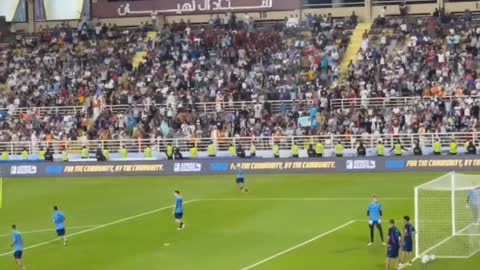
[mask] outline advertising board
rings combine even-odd
[[[34,176],[45,177],[51,176],[56,177],[67,177],[72,176],[76,177],[105,176],[141,176],[188,175],[235,174],[238,166],[247,174],[316,173],[320,174],[327,173],[396,172],[441,171],[475,171],[480,169],[480,159],[473,156],[435,156],[413,157],[404,157],[335,158],[275,159],[271,158],[263,159],[259,158],[255,159],[188,159],[179,161],[163,160],[156,160],[105,162],[59,162],[11,163],[0,163],[0,170],[3,177],[30,177]]]

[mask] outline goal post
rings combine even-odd
[[[415,203],[415,223],[417,232],[415,240],[415,253],[417,259],[425,255],[434,255],[438,258],[468,258],[480,251],[480,227],[479,222],[480,190],[480,175],[468,175],[452,172],[418,186],[414,189]],[[474,197],[474,200],[467,204],[467,199],[469,195]]]

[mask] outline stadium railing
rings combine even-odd
[[[276,113],[280,112],[283,105],[285,110],[290,110],[294,102],[298,104],[312,104],[312,100],[268,100],[263,102],[253,101],[239,101],[231,102],[227,101],[221,102],[198,102],[193,104],[193,106],[197,112],[210,113],[219,111],[226,112],[233,112],[247,108],[252,109],[254,105],[258,103],[262,105],[267,102],[272,106],[270,106],[272,113]],[[22,107],[16,108],[10,116],[18,116],[24,113],[36,113],[40,115],[75,115],[77,112],[86,113],[88,108],[85,106],[52,106],[50,107]],[[139,109],[143,110],[147,106],[143,104],[131,105],[124,104],[126,105],[105,105],[102,107],[102,111],[106,110],[110,110],[114,113],[124,113],[132,109]],[[166,107],[168,106],[164,103],[162,104],[153,104],[158,108]],[[7,108],[3,110],[8,112]]]
[[[268,150],[272,150],[273,145],[277,144],[281,150],[290,150],[294,142],[302,149],[306,149],[311,143],[314,148],[318,141],[324,144],[325,149],[333,149],[339,141],[347,149],[355,149],[357,145],[361,142],[368,148],[375,148],[379,142],[382,142],[388,152],[396,142],[398,138],[404,146],[410,148],[418,140],[422,147],[432,147],[437,138],[442,144],[443,147],[448,147],[452,139],[461,147],[470,140],[477,146],[480,141],[480,133],[449,133],[401,134],[397,135],[387,134],[339,135],[303,136],[261,137],[243,137],[221,138],[216,139],[208,138],[186,138],[164,139],[136,139],[114,140],[93,140],[38,142],[25,141],[9,142],[0,142],[0,151],[7,151],[12,155],[18,155],[26,148],[31,155],[37,153],[41,147],[51,146],[57,153],[66,148],[69,154],[79,154],[84,145],[92,152],[98,147],[107,148],[112,153],[118,152],[124,147],[131,153],[141,153],[147,145],[152,147],[154,151],[164,152],[169,144],[175,147],[179,147],[183,151],[188,151],[194,143],[200,151],[206,151],[209,144],[214,143],[217,147],[217,151],[227,151],[230,144],[237,146],[241,145],[248,152],[252,143],[255,145],[257,151]]]
[[[363,98],[352,98],[330,99],[330,105],[331,109],[373,108],[377,107],[388,108],[402,108],[415,106],[421,102],[440,100],[454,100],[467,98],[467,96],[459,97],[455,96],[431,97],[410,96],[408,97],[401,97]],[[299,106],[306,105],[310,106],[314,100],[267,100],[265,101],[237,101],[231,102],[227,101],[221,102],[198,102],[193,105],[196,111],[201,113],[228,112],[233,112],[245,109],[253,109],[253,106],[258,103],[262,105],[269,102],[272,113],[279,113],[283,109],[288,111],[292,108],[292,104],[296,104]],[[11,116],[18,116],[24,113],[36,113],[40,115],[75,115],[77,112],[86,113],[88,108],[85,106],[51,106],[49,107],[23,107],[15,108]],[[145,104],[126,105],[106,105],[102,107],[102,111],[106,110],[110,110],[114,113],[125,113],[132,109],[138,109],[142,110],[146,108]],[[153,104],[158,108],[164,108],[168,105],[164,104]],[[475,97],[470,97],[474,100],[479,100]],[[7,112],[7,109],[0,109]]]
[[[414,106],[421,102],[436,100],[453,100],[457,99],[468,98],[466,96],[460,97],[455,96],[433,97],[410,96],[406,97],[391,97],[369,98],[351,98],[331,99],[330,104],[332,109],[340,109],[370,107],[375,107],[394,108],[398,107],[400,108],[408,106]],[[470,97],[474,100],[478,100],[478,98]]]

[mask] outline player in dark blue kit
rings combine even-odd
[[[243,170],[241,168],[241,164],[237,164],[236,166],[237,172],[236,178],[236,182],[242,192],[248,192],[248,190],[245,186],[245,178],[243,172]]]
[[[394,269],[397,269],[398,266],[397,263],[399,255],[401,236],[401,234],[399,230],[395,225],[395,221],[391,218],[389,222],[390,227],[388,233],[388,246],[387,253],[386,266],[386,270],[390,270],[390,266],[393,265]]]
[[[415,228],[414,227],[410,222],[410,217],[408,216],[404,216],[404,232],[402,250],[402,254],[401,261],[399,265],[399,268],[401,268],[405,265],[411,265],[412,263],[413,241],[413,236],[415,232]]]
[[[468,191],[467,200],[467,208],[471,208],[473,223],[477,225],[478,225],[480,221],[479,217],[480,205],[480,188],[475,188]]]
[[[22,260],[23,252],[23,238],[21,234],[17,229],[16,225],[12,225],[12,237],[13,241],[11,245],[14,249],[14,254],[13,254],[17,267],[18,270],[23,270],[26,268],[25,267]]]
[[[376,226],[379,231],[381,239],[383,245],[385,245],[384,240],[384,236],[381,224],[381,220],[383,213],[382,205],[378,202],[378,198],[375,196],[373,196],[372,201],[368,206],[367,215],[369,219],[370,235],[370,239],[369,246],[373,245],[374,241],[374,229]]]
[[[56,232],[58,237],[62,240],[63,240],[65,246],[67,246],[67,242],[65,226],[65,222],[66,218],[64,214],[61,212],[57,206],[54,206],[53,209],[54,210],[53,217],[53,221],[55,224]]]
[[[173,211],[176,222],[177,223],[179,224],[178,230],[184,229],[185,225],[183,222],[183,212],[184,214],[183,205],[183,199],[180,194],[180,191],[176,190],[175,192],[174,190],[175,202],[175,206],[174,211]]]

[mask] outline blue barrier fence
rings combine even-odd
[[[152,160],[105,162],[88,161],[84,162],[54,162],[50,163],[44,162],[0,163],[0,172],[3,177],[66,177],[73,176],[77,177],[86,176],[148,176],[201,174],[205,175],[216,174],[235,174],[236,167],[240,165],[246,174],[255,173],[273,174],[278,173],[333,173],[356,172],[396,172],[419,171],[474,171],[480,169],[480,157],[472,155],[473,156],[422,156],[418,157],[410,156],[398,157],[332,158],[322,158],[250,159],[218,159]]]

